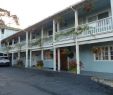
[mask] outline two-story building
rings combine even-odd
[[[109,73],[113,73],[113,0],[85,0],[81,2],[80,2],[65,9],[33,25],[14,35],[7,38],[2,41],[2,44],[7,41],[9,43],[8,45],[12,47],[9,52],[12,56],[12,64],[13,66],[16,62],[17,57],[19,57],[24,61],[25,65],[25,67],[32,67],[32,66],[37,64],[37,61],[42,60],[44,64],[44,68],[52,69],[55,71],[68,70],[73,69],[74,66],[77,67],[77,73],[80,74],[80,71],[97,72]],[[79,32],[79,31],[81,27],[79,26],[88,26],[88,29],[87,29],[78,34],[71,31]],[[21,52],[17,52],[21,50]]]
[[[1,47],[4,45],[1,45],[1,41],[6,38],[14,34],[15,34],[21,30],[21,29],[7,26],[5,27],[0,29],[0,52],[4,52],[3,49],[5,47]]]

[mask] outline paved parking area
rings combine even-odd
[[[73,74],[59,73],[58,72],[42,71],[27,69],[22,69],[7,67],[0,67],[0,95],[113,95],[113,94],[107,87],[94,82],[94,81],[91,80],[90,77],[84,76],[77,76]]]

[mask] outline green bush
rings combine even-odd
[[[39,61],[37,61],[36,67],[39,68],[43,68],[43,61],[41,60]]]

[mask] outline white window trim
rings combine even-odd
[[[90,15],[86,17],[86,23],[91,23],[87,21],[89,20],[88,19],[91,17],[96,16],[96,22],[98,19],[98,15],[105,12],[108,12],[109,17],[110,15],[110,8],[105,10],[104,10],[100,12],[98,12],[95,14]],[[92,20],[92,22],[93,22],[93,21]]]
[[[103,62],[107,61],[112,62],[113,60],[111,60],[110,47],[113,47],[113,45],[107,45],[103,46],[96,46],[92,48],[97,48],[108,47],[108,60],[96,60],[96,54],[93,53],[94,62],[98,62],[105,61]]]

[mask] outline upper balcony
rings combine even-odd
[[[103,34],[112,32],[113,28],[113,24],[112,17],[108,17],[98,20],[85,24],[84,24],[80,26],[86,26],[89,28],[84,31],[79,35],[77,36],[80,38],[84,37],[93,36],[100,35],[101,36]],[[73,27],[71,27],[66,29],[59,31],[61,32],[56,32],[56,42],[62,41],[73,40],[74,38],[74,32],[71,32],[76,28]]]
[[[102,1],[98,0],[94,0],[89,3],[92,3],[92,6],[89,7],[91,7],[90,11],[84,9],[84,8],[81,4],[81,7],[77,9],[78,13],[78,22],[79,26],[86,26],[89,28],[87,29],[80,34],[78,35],[78,39],[81,41],[90,40],[93,38],[96,39],[100,38],[109,37],[111,35],[113,28],[113,23],[111,9],[110,0],[104,0]],[[55,34],[56,43],[60,43],[61,45],[61,43],[70,42],[68,43],[73,42],[74,38],[75,40],[75,33],[74,35],[72,31],[75,30],[75,26],[73,22],[75,20],[74,17],[74,13],[73,15],[70,11],[70,13],[63,17],[65,23],[64,23],[63,27],[64,27],[66,28],[62,28],[60,24],[60,29]],[[101,6],[100,4],[101,2]],[[92,35],[92,38],[91,37]],[[97,37],[98,36],[100,37]]]

